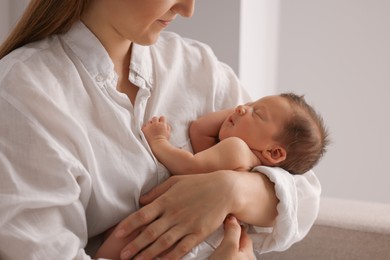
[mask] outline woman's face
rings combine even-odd
[[[110,30],[119,37],[123,38],[142,45],[149,45],[154,43],[158,39],[160,32],[172,22],[178,14],[185,17],[191,17],[193,13],[195,0],[93,0],[87,13],[93,13],[89,18],[93,17],[92,22],[95,20],[99,27],[104,26],[104,28]]]

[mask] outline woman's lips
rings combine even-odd
[[[167,27],[170,23],[171,22],[173,21],[171,20],[158,20],[158,21],[163,27]]]

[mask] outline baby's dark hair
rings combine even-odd
[[[284,127],[281,132],[276,138],[285,147],[287,155],[286,159],[277,165],[293,174],[302,174],[313,168],[324,154],[329,143],[329,137],[327,129],[324,124],[322,117],[305,101],[304,96],[297,95],[293,93],[283,93],[279,95],[288,100],[293,110],[292,116],[289,121],[285,123]]]

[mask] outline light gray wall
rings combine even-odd
[[[30,0],[0,0],[0,43],[2,43],[5,39],[9,32],[15,25],[17,21],[21,15],[27,5],[29,1]]]
[[[295,0],[293,1],[281,1],[280,19],[279,52],[277,75],[277,91],[292,90],[304,94],[322,114],[329,127],[332,141],[327,154],[316,170],[322,184],[324,196],[390,203],[390,172],[389,168],[390,148],[390,20],[390,0]]]
[[[10,20],[10,11],[9,1],[7,0],[0,0],[1,1],[0,4],[1,4],[0,9],[0,43],[2,43],[7,34],[8,34],[10,26],[9,22]]]
[[[237,74],[238,72],[239,54],[239,37],[240,15],[240,1],[234,0],[199,0],[195,2],[196,9],[193,17],[189,19],[178,17],[173,24],[170,25],[167,30],[176,32],[183,36],[199,40],[210,45],[213,49],[217,57],[222,61],[230,65]]]

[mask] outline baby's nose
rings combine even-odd
[[[244,115],[246,112],[246,110],[244,106],[242,105],[240,105],[236,107],[235,112],[240,115]]]

